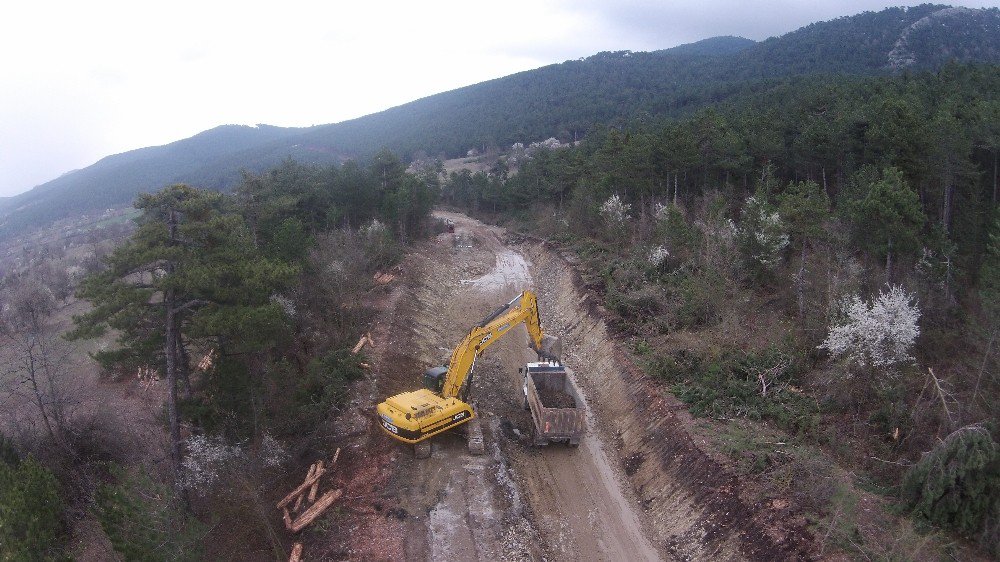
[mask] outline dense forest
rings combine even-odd
[[[367,159],[386,146],[408,162],[427,156],[452,159],[472,149],[483,151],[555,136],[566,142],[580,139],[594,124],[609,124],[643,115],[679,117],[710,106],[759,94],[784,77],[802,75],[868,75],[937,68],[949,61],[1000,63],[1000,9],[974,10],[927,4],[910,8],[893,8],[813,24],[782,36],[759,42],[723,37],[653,52],[605,52],[430,96],[382,112],[341,123],[303,128],[223,126],[165,146],[142,149],[109,157],[85,169],[72,172],[21,195],[0,200],[0,238],[9,237],[82,211],[126,205],[138,194],[175,181],[225,191],[239,184],[241,168],[259,173],[290,157],[305,164],[326,165],[352,158]]]
[[[1000,386],[997,346],[1000,263],[1000,212],[997,205],[1000,140],[1000,74],[995,66],[947,65],[938,72],[858,79],[796,78],[783,81],[764,94],[672,121],[637,120],[627,125],[594,129],[579,146],[548,149],[540,146],[498,160],[487,173],[453,172],[443,187],[443,200],[549,239],[579,256],[588,286],[602,297],[617,330],[631,341],[638,361],[698,415],[714,419],[756,421],[766,428],[732,451],[749,474],[773,480],[795,467],[813,475],[772,489],[776,495],[794,494],[819,514],[844,497],[823,488],[831,470],[784,457],[758,443],[790,440],[855,472],[914,517],[970,537],[996,552],[1000,530],[1000,451],[997,446]]]

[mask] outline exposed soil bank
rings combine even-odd
[[[624,470],[641,504],[655,543],[675,558],[704,560],[737,559],[765,560],[812,559],[814,546],[811,534],[805,529],[800,518],[765,505],[748,507],[739,497],[739,482],[698,446],[687,430],[691,420],[683,404],[642,373],[632,362],[622,347],[607,333],[602,307],[583,288],[579,278],[569,265],[542,244],[528,244],[526,254],[538,266],[534,272],[541,294],[544,327],[563,336],[564,362],[573,369],[595,417],[600,420],[599,428],[615,446],[615,464]]]

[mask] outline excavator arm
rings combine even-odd
[[[524,291],[507,304],[502,306],[475,326],[453,351],[441,389],[441,395],[446,398],[457,397],[474,367],[476,361],[488,347],[499,340],[509,331],[523,322],[527,329],[530,340],[529,344],[542,359],[558,360],[560,351],[558,338],[544,335],[541,328],[536,295],[531,291]]]
[[[454,350],[448,365],[428,369],[424,375],[424,388],[391,396],[377,406],[380,426],[397,440],[418,445],[417,456],[429,456],[430,450],[426,441],[429,437],[468,423],[476,418],[474,408],[464,400],[472,385],[472,375],[476,360],[492,345],[520,323],[525,323],[529,336],[529,344],[542,360],[558,360],[561,350],[558,338],[544,335],[540,325],[537,300],[533,292],[525,291],[474,326]],[[482,436],[470,428],[469,433],[470,450],[482,450]]]

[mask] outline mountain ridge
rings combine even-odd
[[[960,9],[928,3],[912,8],[892,8],[814,23],[794,31],[758,42],[733,36],[714,37],[673,48],[647,52],[603,52],[584,58],[550,65],[432,95],[378,112],[338,123],[301,128],[223,125],[166,145],[143,148],[105,157],[89,167],[56,178],[19,195],[0,200],[0,239],[83,210],[123,205],[140,193],[180,181],[214,189],[225,189],[237,181],[241,170],[262,171],[288,157],[309,164],[327,164],[365,157],[385,146],[408,159],[420,154],[459,156],[472,147],[502,146],[554,136],[575,139],[595,124],[646,115],[673,117],[737,96],[765,80],[786,76],[816,74],[875,75],[901,71],[935,69],[950,61],[1000,63],[1000,11],[996,9]]]

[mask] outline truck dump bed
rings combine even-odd
[[[562,441],[574,446],[579,444],[580,440],[586,432],[586,413],[584,403],[579,391],[573,381],[570,370],[565,366],[553,363],[530,363],[525,367],[524,391],[526,408],[531,411],[533,426],[533,445],[546,445],[553,441]]]

